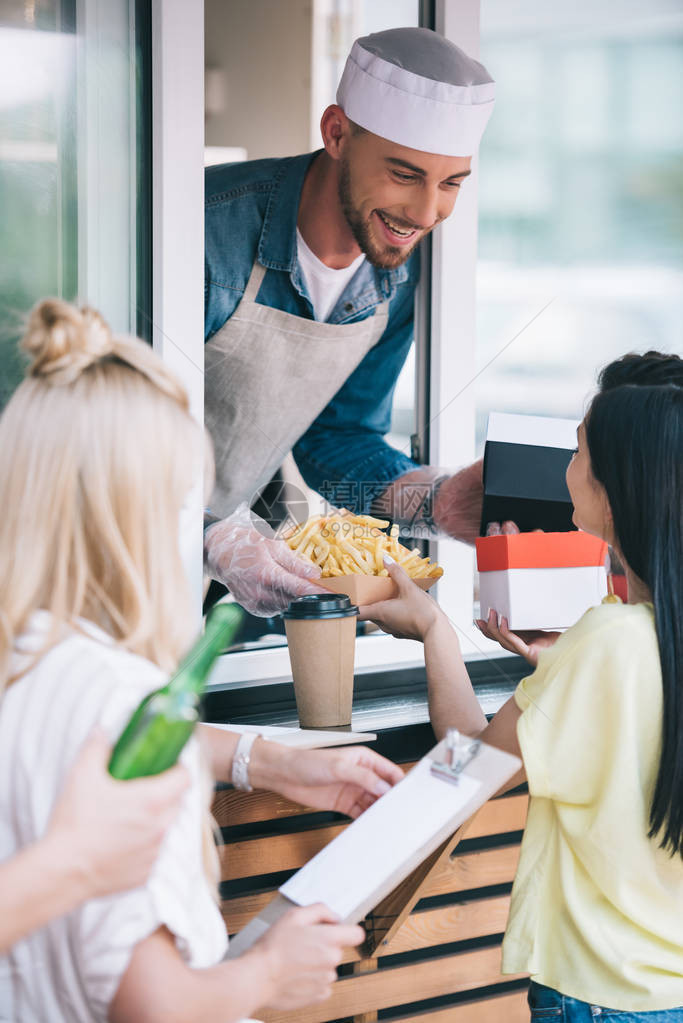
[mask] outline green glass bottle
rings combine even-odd
[[[241,608],[234,604],[223,603],[216,606],[208,616],[204,632],[190,648],[167,685],[147,695],[141,702],[130,718],[115,746],[109,764],[109,773],[117,779],[124,780],[161,773],[174,764],[198,721],[200,700],[210,671],[216,659],[233,641],[243,616]]]

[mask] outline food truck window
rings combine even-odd
[[[601,366],[628,351],[681,351],[680,325],[683,314],[683,252],[681,248],[683,136],[680,108],[683,43],[683,11],[666,0],[637,4],[621,0],[581,0],[570,5],[548,5],[539,0],[525,0],[512,6],[504,0],[481,0],[481,56],[500,82],[496,109],[481,145],[479,190],[479,255],[477,269],[477,369],[482,371],[476,381],[477,446],[482,447],[489,410],[580,418]]]
[[[321,148],[319,121],[324,108],[335,101],[336,87],[354,38],[371,32],[402,25],[418,25],[420,12],[418,0],[301,0],[231,0],[205,0],[205,165],[212,165],[246,160],[290,156]],[[274,528],[295,509],[298,519],[317,513],[325,505],[321,497],[306,486],[290,453],[273,482],[254,496],[253,506]],[[416,392],[416,360],[413,346],[396,385],[389,442],[409,455],[415,428]],[[284,626],[279,615],[269,619],[249,617],[233,650],[256,652],[284,645]]]
[[[0,408],[5,404],[23,374],[16,347],[25,315],[37,300],[48,295],[89,302],[100,309],[115,330],[151,338],[150,16],[146,4],[120,0],[7,0],[0,7],[0,192],[2,208],[2,271],[0,278]]]

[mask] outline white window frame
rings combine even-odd
[[[458,197],[454,214],[435,232],[432,238],[429,461],[433,466],[460,467],[471,464],[475,456],[476,298],[476,274],[478,231],[478,155],[472,160],[472,172]],[[444,567],[444,575],[438,585],[438,599],[457,631],[463,655],[468,659],[506,656],[498,645],[484,638],[473,623],[474,550],[468,546],[444,540],[430,544],[430,553]],[[435,30],[476,58],[480,52],[480,0],[435,0]]]
[[[153,348],[182,380],[189,394],[191,410],[198,422],[203,423],[204,391],[204,281],[204,31],[203,0],[152,0],[152,236]],[[181,542],[191,586],[198,627],[201,619],[203,560],[203,466],[198,466],[198,478],[186,506]]]
[[[203,422],[204,349],[203,338],[203,173],[204,33],[203,2],[188,4],[183,0],[152,0],[153,153],[153,348],[180,375],[189,391],[193,414]],[[474,390],[466,385],[475,375],[475,280],[477,221],[477,163],[458,201],[456,215],[434,234],[431,309],[432,330],[430,462],[437,465],[460,466],[471,462],[474,455]],[[501,653],[498,647],[483,640],[472,626],[473,559],[471,550],[459,543],[439,542],[433,551],[445,568],[445,578],[438,584],[439,598],[459,632],[463,652],[469,660]],[[278,648],[229,654],[220,659],[211,680],[222,687],[291,676],[287,649]],[[363,637],[356,646],[356,670],[361,673],[388,667],[414,667],[424,665],[422,645],[385,636]],[[436,29],[475,56],[479,53],[479,0],[435,0]],[[198,621],[201,612],[202,566],[202,504],[201,485],[197,485],[188,522],[188,535],[184,540]]]
[[[136,186],[135,61],[131,56],[134,43],[133,4],[108,4],[102,0],[78,0],[76,13],[78,153],[78,295],[99,310],[115,331],[136,334],[135,292],[136,288]],[[120,215],[124,204],[128,210],[128,216]],[[131,54],[129,62],[120,56]],[[107,201],[114,194],[117,201]]]

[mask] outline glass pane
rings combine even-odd
[[[512,7],[503,0],[482,0],[481,57],[498,82],[498,102],[482,144],[480,162],[478,320],[477,438],[482,444],[489,410],[580,417],[600,367],[628,350],[682,350],[680,326],[683,312],[683,122],[680,115],[683,91],[683,14],[679,5],[659,0],[643,5],[624,0],[580,0],[566,8],[527,0]]]
[[[481,147],[479,212],[477,442],[482,447],[489,410],[580,418],[601,366],[630,350],[682,351],[680,326],[683,314],[683,123],[680,116],[683,89],[683,14],[679,5],[659,0],[643,5],[624,0],[579,0],[567,8],[526,0],[511,7],[503,0],[482,0],[481,57],[498,82],[498,101]]]
[[[150,214],[147,181],[149,62],[138,13],[144,5],[126,1],[87,0],[84,4],[54,0],[5,0],[0,9],[0,205],[2,209],[0,289],[0,407],[6,402],[22,375],[16,346],[25,314],[40,297],[52,295],[98,306],[115,330],[148,335],[151,296],[149,290]]]
[[[354,38],[383,29],[419,23],[419,0],[312,0],[253,0],[249,3],[205,0],[206,165],[287,156],[321,148],[319,120],[325,108],[335,102],[336,88]],[[290,453],[285,460],[277,481],[269,486],[266,500],[253,507],[276,526],[279,507],[286,514],[286,502],[302,507],[297,496],[304,494],[310,516],[323,510],[323,499],[306,486]],[[409,455],[415,420],[415,360],[412,348],[396,384],[389,442]],[[283,623],[279,616],[269,619],[249,618],[238,647],[284,644]]]

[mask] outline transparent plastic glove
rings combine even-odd
[[[511,535],[520,533],[518,526],[513,522],[508,520],[501,523],[497,522],[491,522],[487,524],[486,531],[486,536]],[[536,532],[540,532],[542,530],[535,530]]]
[[[204,551],[205,566],[210,575],[227,586],[234,597],[246,610],[257,616],[268,617],[284,611],[292,598],[322,591],[312,582],[321,576],[320,568],[294,554],[283,540],[277,539],[267,523],[253,516],[245,501],[227,518],[210,526],[205,532]]]
[[[434,520],[439,531],[471,545],[479,534],[483,495],[483,463],[481,459],[468,466],[459,470],[443,482],[434,503]]]

